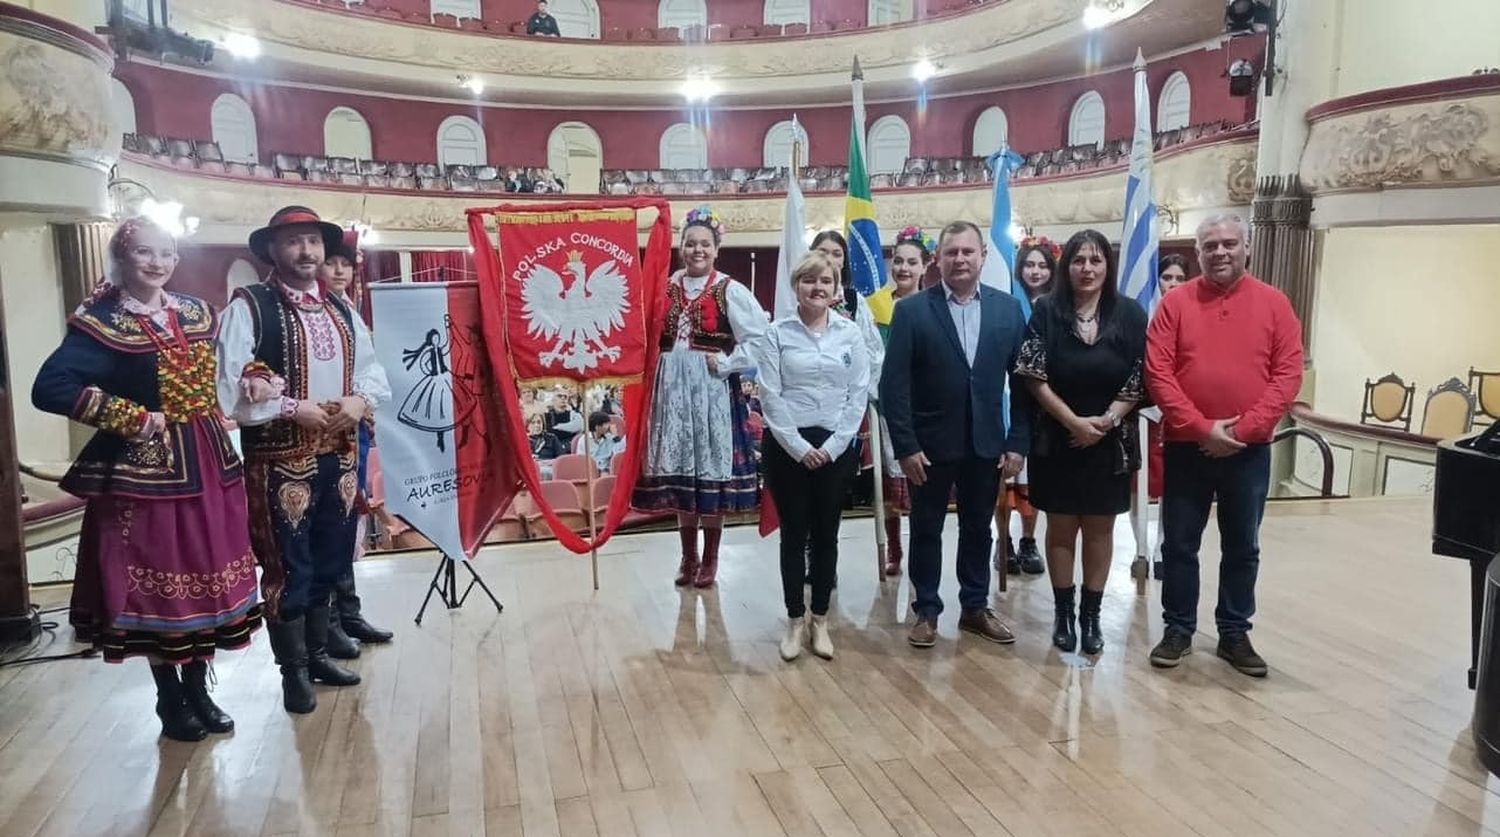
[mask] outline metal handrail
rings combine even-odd
[[[1299,436],[1309,439],[1318,447],[1322,463],[1322,473],[1320,497],[1326,499],[1336,497],[1333,490],[1334,476],[1334,464],[1332,450],[1327,441],[1318,433],[1305,427],[1293,426],[1280,430],[1273,436],[1272,444],[1288,439],[1294,436]]]

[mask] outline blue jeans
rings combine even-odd
[[[913,610],[920,617],[935,619],[944,607],[939,593],[942,565],[942,534],[951,491],[956,494],[959,528],[956,567],[960,589],[959,600],[963,610],[983,609],[989,605],[989,563],[992,540],[990,527],[1000,485],[998,463],[995,459],[969,458],[957,462],[934,463],[926,467],[927,481],[921,486],[911,485],[911,522],[908,553],[909,575],[915,594]]]
[[[1248,633],[1255,608],[1255,590],[1259,561],[1259,530],[1269,489],[1270,453],[1268,445],[1251,445],[1235,456],[1219,459],[1207,457],[1193,443],[1169,443],[1164,449],[1164,479],[1161,512],[1164,530],[1163,557],[1164,573],[1162,595],[1165,626],[1192,634],[1196,629],[1199,594],[1199,549],[1211,506],[1217,498],[1217,515],[1222,552],[1215,619],[1220,636]]]

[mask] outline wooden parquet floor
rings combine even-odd
[[[263,634],[249,651],[218,658],[216,699],[238,720],[235,734],[192,745],[160,741],[147,667],[76,660],[0,669],[0,835],[554,835],[614,837],[1077,835],[1459,835],[1500,833],[1500,785],[1475,760],[1468,729],[1466,566],[1428,555],[1429,505],[1420,499],[1274,505],[1265,525],[1256,642],[1272,669],[1264,681],[1242,677],[1213,655],[1212,594],[1205,597],[1196,654],[1171,673],[1150,670],[1146,655],[1161,631],[1156,583],[1140,598],[1128,576],[1129,536],[1123,529],[1105,606],[1106,651],[1092,667],[1049,648],[1051,594],[1045,578],[1015,580],[994,602],[1020,639],[1005,648],[957,634],[951,567],[938,647],[920,652],[905,644],[906,582],[876,583],[870,521],[846,521],[835,613],[836,659],[781,662],[775,649],[784,624],[774,546],[746,527],[728,532],[720,587],[704,593],[674,589],[675,534],[621,537],[601,554],[601,591],[590,590],[588,562],[546,543],[489,550],[476,563],[507,607],[502,615],[477,596],[457,612],[432,611],[419,629],[411,621],[435,564],[425,556],[368,561],[358,568],[368,615],[399,631],[394,645],[368,649],[355,665],[365,683],[345,690],[321,689],[318,712],[294,719],[280,708],[278,677]],[[1203,589],[1213,591],[1217,572],[1208,566]]]

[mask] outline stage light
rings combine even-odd
[[[1019,243],[1027,234],[1026,228],[1017,223],[1012,223],[1009,228],[1009,232],[1011,240]]]
[[[1085,28],[1091,30],[1099,29],[1111,24],[1121,15],[1125,7],[1123,0],[1096,0],[1084,9],[1082,16],[1082,22]]]
[[[457,77],[459,85],[465,88],[475,95],[482,95],[485,89],[485,83],[482,78],[475,76],[470,76],[461,74]]]
[[[222,41],[223,48],[234,58],[245,60],[253,60],[261,54],[261,45],[257,38],[247,34],[231,32],[225,35]]]
[[[1232,63],[1225,74],[1229,80],[1230,95],[1237,97],[1253,96],[1257,72],[1253,64],[1246,59],[1239,59]]]
[[[1264,31],[1272,21],[1275,13],[1273,3],[1268,0],[1227,0],[1225,15],[1225,31],[1232,37],[1252,34],[1257,31]]]
[[[190,235],[198,229],[199,219],[193,216],[183,217],[183,206],[180,202],[172,201],[160,202],[151,197],[146,197],[140,205],[139,213],[175,237]]]
[[[711,78],[705,75],[689,76],[680,87],[681,93],[689,102],[707,102],[720,91],[720,86]]]
[[[914,65],[911,71],[912,77],[919,83],[924,83],[936,74],[938,67],[929,60],[924,57]]]

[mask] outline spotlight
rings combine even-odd
[[[224,36],[222,43],[224,50],[235,58],[245,60],[253,60],[261,54],[261,44],[255,37],[241,33],[229,33]]]
[[[923,83],[935,75],[938,68],[928,58],[923,58],[914,65],[911,71],[912,77],[919,83]]]
[[[720,86],[710,77],[706,75],[688,76],[679,89],[681,93],[689,102],[706,102],[715,96],[720,90]]]
[[[1272,0],[1227,0],[1225,15],[1225,31],[1232,37],[1248,35],[1258,31],[1264,31],[1274,18],[1275,11]]]
[[[1254,94],[1255,83],[1257,72],[1253,64],[1246,59],[1239,59],[1232,63],[1225,74],[1229,79],[1230,95],[1237,97],[1246,97]]]
[[[457,77],[459,85],[465,88],[475,95],[480,95],[484,92],[485,86],[483,79],[477,76],[470,76],[461,74]]]
[[[1020,242],[1028,234],[1025,227],[1018,223],[1012,223],[1008,229],[1011,240],[1015,242]]]

